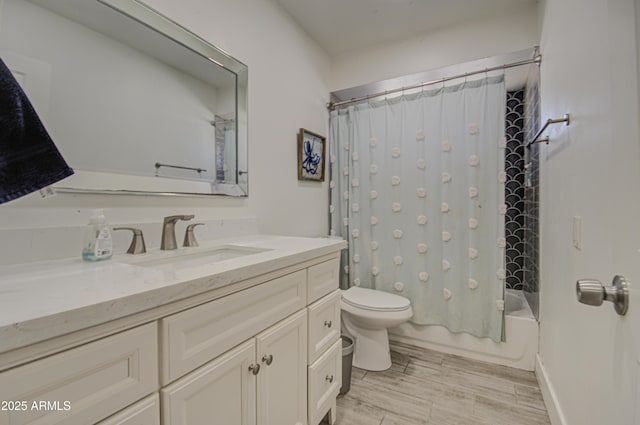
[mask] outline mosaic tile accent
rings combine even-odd
[[[505,215],[506,257],[506,288],[511,289],[522,290],[525,286],[525,259],[523,255],[525,248],[525,188],[524,149],[525,129],[524,107],[525,89],[507,92],[505,138],[506,136],[505,165],[505,170],[507,174],[507,180],[505,184],[505,200],[507,207],[507,211]]]
[[[525,174],[524,216],[525,220],[524,225],[524,293],[535,317],[539,319],[539,148],[539,144],[535,144],[530,147],[525,159],[527,168]],[[526,141],[530,141],[540,127],[539,67],[534,65],[530,68],[525,88],[524,108],[525,120]]]

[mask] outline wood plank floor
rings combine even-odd
[[[352,372],[350,393],[338,398],[338,425],[513,425],[550,424],[535,376],[532,372],[481,362],[398,343],[392,343],[391,350],[393,366],[385,372],[369,372],[354,368]]]

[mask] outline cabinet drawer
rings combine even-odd
[[[158,389],[158,367],[157,328],[155,322],[84,345],[7,371],[0,374],[0,400],[26,401],[29,406],[26,411],[0,411],[0,425],[46,424],[83,425],[96,423],[101,420]],[[34,401],[38,407],[40,402],[50,402],[49,406],[39,409],[32,409]]]
[[[315,302],[308,307],[308,364],[312,364],[332,345],[339,339],[340,333],[340,300],[341,294],[339,289]]]
[[[111,417],[99,423],[98,425],[160,425],[160,408],[159,397],[157,393],[147,398],[131,406]]]
[[[335,258],[335,259],[312,266],[308,268],[308,295],[307,304],[310,304],[325,295],[339,288],[339,258]]]
[[[314,363],[308,369],[308,414],[309,424],[317,424],[335,403],[341,384],[341,341],[337,341]]]
[[[305,307],[306,303],[306,269],[293,273],[170,316],[161,320],[162,350],[162,383],[165,385],[192,370],[200,366],[265,329],[289,315]]]

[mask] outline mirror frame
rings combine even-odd
[[[148,6],[137,0],[94,0],[107,6],[170,39],[184,47],[206,58],[213,63],[230,71],[236,75],[236,150],[242,143],[246,147],[247,165],[248,169],[248,67],[223,50],[218,48],[174,21]],[[161,196],[173,196],[206,197],[217,196],[248,197],[248,170],[236,170],[236,184],[211,182],[211,193],[180,191],[181,192],[128,189],[100,189],[73,187],[64,186],[64,181],[53,186],[58,193],[113,194]],[[241,184],[237,182],[242,175],[246,175],[246,181]]]

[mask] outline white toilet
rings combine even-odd
[[[407,321],[414,315],[409,300],[403,297],[385,292],[357,287],[353,287],[347,290],[342,291],[341,306],[341,313],[343,331],[354,339],[355,343],[353,365],[359,368],[371,371],[382,371],[391,367],[391,362],[387,329],[401,324]]]

